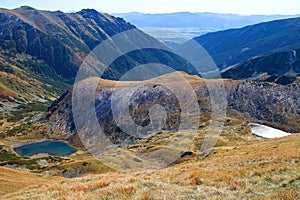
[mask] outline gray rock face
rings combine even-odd
[[[294,132],[299,132],[300,130],[299,122],[300,118],[300,102],[299,98],[300,94],[300,90],[299,85],[291,85],[285,86],[271,83],[253,82],[247,81],[249,82],[242,82],[236,87],[231,90],[228,97],[229,107],[243,113],[247,113],[254,119],[260,121],[268,122],[274,125],[287,131]]]
[[[124,141],[131,142],[141,137],[128,135],[117,124],[111,108],[113,104],[117,105],[120,116],[121,114],[129,111],[130,116],[137,126],[147,126],[151,121],[149,114],[153,106],[158,105],[163,106],[166,115],[156,116],[160,121],[164,122],[161,130],[177,130],[181,122],[181,108],[175,95],[165,87],[160,85],[152,85],[145,81],[139,83],[141,86],[131,94],[124,92],[119,93],[120,95],[112,101],[112,87],[104,86],[97,90],[96,95],[96,113],[99,123],[111,141],[118,144]],[[300,128],[299,124],[300,118],[300,103],[299,99],[300,93],[300,89],[299,85],[291,85],[287,86],[270,83],[246,81],[247,82],[235,81],[227,81],[224,82],[227,96],[228,105],[227,110],[235,110],[241,113],[247,113],[251,118],[250,120],[256,122],[262,122],[290,132],[300,132]],[[53,104],[49,109],[48,114],[46,119],[52,122],[53,132],[60,132],[71,133],[76,131],[73,121],[71,99],[71,92],[69,92]],[[193,82],[193,87],[197,96],[200,113],[210,114],[211,110],[211,103],[209,93],[204,81],[200,77],[197,81]],[[122,87],[116,89],[122,91]],[[222,102],[218,103],[223,106]]]

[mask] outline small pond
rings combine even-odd
[[[47,154],[52,155],[64,156],[69,155],[77,151],[77,150],[64,142],[60,141],[42,141],[44,142],[40,142],[28,144],[18,147],[14,148],[15,152],[19,154],[21,156],[31,156],[37,154],[43,153]]]

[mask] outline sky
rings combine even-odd
[[[141,12],[146,13],[161,13],[184,12],[207,12],[222,13],[243,14],[247,15],[254,14],[286,14],[284,15],[300,14],[300,0],[68,0],[4,0],[0,0],[0,7],[5,8],[16,8],[25,5],[44,10],[60,10],[65,12],[76,11],[86,8],[92,8],[102,12],[111,13]]]

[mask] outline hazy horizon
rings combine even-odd
[[[66,12],[72,12],[84,9],[91,8],[101,12],[112,13],[126,13],[137,12],[147,14],[162,14],[182,12],[198,13],[200,12],[224,14],[253,15],[293,15],[300,14],[300,2],[297,0],[288,0],[284,1],[276,0],[267,0],[262,2],[258,0],[254,0],[250,2],[242,2],[239,0],[229,0],[225,1],[221,0],[212,0],[208,2],[203,0],[187,0],[184,2],[180,0],[166,0],[162,1],[158,0],[149,1],[143,0],[135,1],[137,0],[122,0],[124,1],[112,0],[108,1],[100,0],[96,2],[88,2],[81,0],[76,0],[71,3],[54,0],[50,2],[46,1],[42,2],[37,0],[22,0],[16,1],[4,0],[0,3],[0,7],[9,9],[13,9],[22,6],[29,6],[37,9],[53,11],[60,10]]]

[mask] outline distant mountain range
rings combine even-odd
[[[295,17],[300,15],[247,15],[229,14],[207,13],[198,13],[182,12],[174,13],[152,14],[147,14],[136,12],[130,13],[115,13],[112,15],[121,17],[137,26],[142,28],[145,27],[168,28],[193,28],[191,27],[199,28],[215,30],[218,29],[227,29],[237,27],[242,27],[248,25],[255,24],[260,22],[271,21],[277,19],[282,19]]]
[[[181,43],[186,40],[209,32],[214,32],[216,31],[234,28],[240,28],[249,25],[280,19],[290,18],[300,16],[300,15],[245,15],[229,14],[207,13],[196,13],[184,12],[172,13],[152,14],[148,14],[136,12],[130,13],[114,13],[113,15],[121,17],[135,25],[140,28],[144,31],[161,40],[170,43]]]

